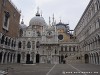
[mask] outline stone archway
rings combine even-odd
[[[85,57],[85,62],[86,64],[89,63],[89,55],[87,54],[85,54],[84,59]]]
[[[21,61],[21,54],[17,54],[17,63],[20,63]]]
[[[64,56],[62,55],[61,55],[61,62],[62,64],[64,60]]]
[[[40,55],[38,54],[36,54],[36,63],[39,63],[40,61]]]
[[[0,52],[0,64],[2,61],[2,52]]]
[[[29,64],[30,62],[30,54],[27,54],[26,59],[26,63]]]

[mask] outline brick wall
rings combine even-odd
[[[3,27],[3,23],[4,15],[5,14],[4,11],[6,11],[10,13],[10,17],[9,21],[10,19],[9,23],[9,27],[8,32],[4,35],[6,35],[10,37],[18,37],[19,29],[19,28],[20,14],[12,4],[12,3],[8,1],[10,0],[6,0],[5,5],[6,6],[1,5],[3,4],[2,0],[0,0],[1,1],[0,4],[1,8],[0,17],[0,32],[4,33]]]

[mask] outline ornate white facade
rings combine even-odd
[[[53,64],[58,63],[63,63],[65,59],[65,55],[66,57],[68,56],[67,52],[68,54],[67,49],[65,53],[66,54],[62,54],[63,49],[61,50],[62,45],[66,42],[71,44],[70,41],[71,43],[70,39],[71,40],[70,38],[72,34],[70,34],[69,29],[69,28],[68,24],[64,24],[61,22],[57,23],[59,24],[51,23],[54,25],[47,25],[43,17],[41,16],[40,15],[38,11],[37,10],[36,16],[31,19],[28,27],[25,27],[23,20],[21,23],[21,37],[19,37],[18,42],[19,40],[18,46],[18,50],[20,50],[19,55],[21,56],[17,57],[21,59],[18,59],[18,62],[25,63],[31,63],[29,62],[37,63],[49,63]],[[76,45],[73,41],[74,45],[71,46],[72,48],[70,51],[69,49],[69,53],[75,52],[74,55],[78,50],[76,49],[77,47]],[[73,46],[74,47],[76,47],[75,50],[74,52],[73,50]],[[70,57],[70,54],[69,55]]]

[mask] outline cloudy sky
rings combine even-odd
[[[61,17],[62,22],[65,23],[69,23],[70,27],[70,29],[74,29],[83,13],[90,0],[12,0],[12,2],[16,5],[19,10],[21,10],[21,18],[25,19],[24,20],[24,23],[27,25],[29,25],[29,22],[31,18],[35,16],[36,11],[37,13],[37,9],[38,5],[40,9],[39,11],[41,12],[42,10],[43,16],[44,18],[47,23],[49,22],[49,16],[52,18],[54,12],[55,17],[57,24],[60,20]]]

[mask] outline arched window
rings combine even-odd
[[[69,46],[69,51],[71,51],[71,46]]]
[[[8,42],[8,38],[6,37],[5,45],[7,45]]]
[[[14,43],[14,47],[16,47],[16,40]]]
[[[61,51],[63,51],[63,46],[61,46]]]
[[[13,48],[13,41],[12,39],[11,45]]]
[[[21,40],[18,44],[18,48],[21,48]]]
[[[55,54],[57,54],[57,50],[55,48]]]
[[[1,39],[1,44],[5,43],[4,42],[5,36],[3,35]]]
[[[31,43],[29,41],[27,44],[27,48],[31,48]]]
[[[73,48],[73,51],[75,51],[75,45]]]
[[[38,49],[40,46],[40,45],[39,41],[37,41],[36,46]]]
[[[41,36],[40,32],[38,30],[37,35],[37,36]]]
[[[67,46],[65,46],[65,50],[67,53]]]
[[[8,47],[9,45],[10,47],[11,39],[9,39],[8,43]]]

